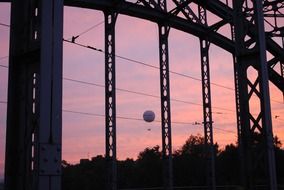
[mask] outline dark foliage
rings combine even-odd
[[[163,182],[162,179],[162,154],[158,145],[152,148],[147,148],[141,152],[136,160],[130,159],[117,162],[118,172],[118,186],[120,189],[127,188],[139,188],[162,187]],[[183,146],[173,153],[173,158],[174,186],[204,186],[206,183],[206,156],[204,153],[205,148],[203,136],[198,135],[196,136],[190,136]],[[106,162],[104,157],[100,155],[89,160],[81,160],[81,163],[76,165],[70,165],[64,160],[62,164],[63,170],[63,190],[89,190],[97,189],[104,190],[106,182]],[[237,146],[233,144],[227,145],[224,150],[219,150],[217,144],[215,144],[216,160],[216,175],[217,185],[236,185],[240,184],[240,173],[239,150]],[[275,137],[274,143],[277,168],[278,182],[282,185],[284,182],[284,151],[281,147],[281,143],[277,137]],[[257,179],[260,183],[263,179],[262,172],[263,168],[260,167]],[[257,154],[259,144],[257,140],[254,144],[254,153]]]

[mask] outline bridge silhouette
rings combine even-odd
[[[159,57],[162,145],[164,189],[170,190],[174,188],[173,181],[172,160],[170,79],[168,37],[172,28],[198,37],[200,42],[200,59],[202,74],[203,123],[207,165],[207,182],[206,187],[211,190],[216,190],[215,167],[215,157],[213,137],[213,129],[209,53],[210,45],[213,44],[232,54],[234,67],[235,97],[239,152],[241,168],[240,180],[244,189],[255,189],[258,185],[254,179],[255,172],[260,165],[265,165],[267,178],[266,187],[271,190],[278,190],[277,181],[272,128],[269,88],[270,81],[284,94],[284,55],[283,44],[279,44],[279,40],[284,42],[283,22],[278,21],[284,15],[280,12],[284,7],[284,2],[280,0],[233,0],[232,2],[215,0],[140,0],[133,2],[122,0],[11,0],[0,0],[0,2],[11,2],[11,17],[8,94],[7,127],[5,169],[5,190],[59,190],[61,186],[62,120],[62,82],[63,6],[70,6],[98,10],[104,13],[105,19],[102,23],[105,27],[105,46],[104,50],[76,43],[78,36],[74,36],[69,40],[64,41],[105,53],[105,139],[107,167],[106,168],[108,189],[113,190],[117,189],[116,120],[116,65],[115,30],[117,17],[124,15],[143,19],[156,23],[159,34]],[[254,133],[260,134],[261,154],[254,155]],[[257,99],[260,109],[256,115],[250,108],[252,103],[252,96]],[[230,27],[231,38],[218,30],[226,26]],[[208,25],[209,14],[218,17],[219,21]],[[167,3],[173,3],[174,7],[169,10]],[[257,74],[255,78],[249,77],[252,71]],[[267,59],[266,52],[270,53],[272,58]]]

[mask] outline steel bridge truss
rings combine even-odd
[[[11,23],[9,73],[5,175],[5,190],[61,190],[61,183],[62,99],[62,69],[63,9],[64,5],[100,10],[104,12],[105,18],[105,104],[107,179],[107,190],[117,190],[116,148],[116,103],[115,80],[115,24],[119,13],[148,20],[157,23],[159,34],[161,112],[164,189],[173,189],[170,90],[168,36],[172,28],[194,35],[200,39],[201,66],[205,148],[205,157],[207,161],[207,181],[208,189],[215,190],[215,159],[213,135],[213,120],[212,116],[209,59],[209,52],[210,44],[214,44],[233,54],[236,100],[237,123],[241,173],[240,182],[245,189],[255,189],[255,170],[264,162],[267,181],[267,189],[277,190],[269,91],[268,81],[273,83],[280,91],[284,92],[284,28],[279,21],[283,16],[284,0],[237,0],[222,2],[218,0],[140,0],[134,3],[122,0],[20,0],[0,0],[0,2],[11,2]],[[231,27],[231,38],[219,31],[227,25]],[[208,14],[217,16],[218,20],[209,25],[207,20]],[[255,150],[255,133],[259,135],[258,142],[260,146]],[[252,109],[254,102],[258,102],[259,110]],[[269,52],[269,61],[265,55]],[[168,10],[169,1],[172,8]]]

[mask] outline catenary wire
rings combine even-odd
[[[91,116],[101,117],[105,117],[106,116],[102,114],[98,114],[86,112],[82,112],[69,110],[63,109],[62,111],[67,113],[71,113],[84,115]],[[140,121],[144,121],[143,119],[130,117],[120,116],[116,116],[116,118],[120,119],[129,120]],[[196,126],[195,122],[183,122],[175,121],[171,121],[172,124],[174,124],[189,125]],[[236,132],[230,130],[222,129],[223,128],[214,127],[214,129],[225,132],[230,133],[236,134]],[[159,123],[162,121],[158,120],[155,120],[155,122]]]
[[[101,21],[92,26],[83,31],[82,32],[75,36],[75,38],[77,38],[83,35],[96,28],[104,23],[104,21]],[[73,38],[71,37],[69,38],[67,38],[71,40]]]
[[[159,69],[159,67],[149,64],[146,63],[141,61],[135,60],[124,56],[118,55],[114,55],[118,58],[131,62],[142,65],[156,69]],[[63,41],[69,43],[74,44],[81,47],[93,50],[100,52],[105,53],[102,49],[91,46],[86,45],[68,40],[63,39]],[[203,81],[199,78],[188,75],[173,71],[169,71],[170,73],[184,77],[197,81]],[[234,91],[236,89],[229,87],[225,86],[220,84],[211,82],[211,84],[219,87]]]
[[[73,78],[63,77],[63,80],[68,81],[75,82],[81,84],[89,85],[103,88],[105,87],[104,85],[91,82],[84,81],[80,80],[77,80]],[[151,97],[156,98],[160,98],[159,96],[142,92],[139,92],[131,90],[120,88],[116,88],[116,90],[123,92],[125,92],[139,95]],[[202,107],[203,106],[202,104],[189,101],[182,100],[173,98],[171,98],[171,101],[193,105],[200,106]],[[228,111],[234,113],[235,113],[235,111],[230,109],[214,106],[211,107],[219,110]],[[219,112],[213,112],[211,113],[220,114],[227,114],[229,113]],[[8,66],[2,65],[0,63],[0,67],[7,68],[8,68]]]
[[[3,60],[9,58],[9,56],[2,56],[4,57],[0,57],[0,60]]]
[[[140,95],[156,98],[160,98],[160,96],[155,95],[142,92],[139,92],[131,90],[120,88],[116,88],[116,90],[123,92],[125,92]],[[62,78],[67,81],[69,81],[83,84],[88,85],[90,85],[100,87],[105,87],[104,85],[95,83],[89,82],[78,80],[73,79],[66,77]],[[197,103],[183,100],[175,99],[176,98],[171,98],[171,101],[173,101],[188,104],[200,106],[202,106],[202,104]],[[235,112],[232,110],[220,107],[216,107],[215,106],[211,107],[213,108],[226,111]],[[212,112],[218,114],[224,114],[221,112]]]
[[[131,62],[139,64],[145,66],[150,67],[155,69],[159,69],[159,67],[148,64],[144,62],[139,61],[129,58],[119,55],[115,55],[115,57]],[[63,41],[69,43],[74,44],[81,47],[93,50],[98,52],[105,53],[102,49],[87,45],[85,45],[80,43],[74,42],[67,40],[63,39]],[[187,78],[192,79],[198,81],[202,81],[201,79],[184,74],[173,71],[169,71],[170,73]],[[211,82],[210,83],[210,84],[218,87],[233,91],[235,91],[235,89],[230,87],[225,86],[217,83]],[[283,104],[283,102],[279,102],[281,101],[271,99],[271,101],[275,102],[276,103]]]
[[[78,34],[67,39],[71,40],[73,38],[75,40],[81,36],[100,26],[103,24],[104,24],[105,21],[103,20],[99,22],[90,27],[85,30],[84,30]],[[122,8],[119,10],[116,11],[119,12],[123,9],[125,10],[129,9],[129,6]],[[136,4],[140,3],[140,2],[139,0],[135,2],[133,3]]]
[[[0,65],[0,67],[4,68],[8,68],[8,66],[2,65]]]
[[[157,69],[159,69],[160,68],[140,61],[139,61],[125,57],[124,56],[116,55],[116,57],[132,62],[139,64]],[[90,46],[88,46],[81,44],[74,42],[76,41],[72,42],[73,41],[63,39],[63,41],[78,45],[79,46],[90,49],[100,52],[105,52],[101,49],[100,49]],[[188,75],[180,73],[173,71],[169,71],[170,73],[184,77],[189,78],[193,80],[199,81],[203,81],[201,79]],[[76,38],[90,31],[96,27],[104,23],[104,21],[102,21],[96,24],[84,31],[77,35]],[[230,90],[235,91],[235,89],[230,87],[219,84],[218,83],[210,82],[210,84],[215,86]],[[272,99],[270,100],[276,103],[283,104],[282,102],[275,100]],[[7,27],[10,27],[10,25],[9,25],[1,23],[0,24]],[[7,58],[9,57],[7,56],[3,56],[5,57],[1,57],[0,60]],[[138,3],[139,3],[139,1],[135,2]]]
[[[86,112],[78,112],[80,111],[65,110],[64,108],[63,112],[70,113],[85,115],[89,116],[104,117],[106,116],[102,114],[98,114]],[[116,118],[126,120],[143,121],[144,121],[143,119],[130,117],[120,116],[116,116]],[[198,125],[194,123],[196,122],[185,122],[173,121],[170,123],[174,124],[189,125],[196,126],[194,125]],[[214,127],[214,129],[225,132],[230,133],[236,134],[234,133],[236,132],[229,130],[227,130],[216,127]],[[162,121],[158,120],[155,120],[155,122],[159,123]]]
[[[75,82],[81,84],[89,85],[104,88],[105,86],[106,85],[98,84],[96,83],[79,80],[73,79],[74,78],[63,77],[63,80],[68,81]],[[151,97],[156,98],[160,98],[160,96],[155,95],[142,92],[139,92],[131,90],[120,88],[116,88],[116,90],[123,92],[125,92],[139,95]],[[202,104],[189,101],[181,100],[173,98],[171,98],[171,101],[173,101],[181,103],[189,104],[199,106],[203,106]],[[230,109],[226,109],[226,108],[212,106],[212,108],[219,109],[219,110],[228,111],[234,113],[235,111]],[[226,114],[228,113],[218,112],[213,112],[211,113],[220,114]],[[8,68],[8,66],[2,65],[0,63],[0,67],[7,68]]]
[[[10,25],[4,23],[0,23],[0,26],[8,27],[9,29]]]
[[[62,109],[62,112],[69,113],[77,114],[82,115],[90,116],[101,117],[105,117],[105,115],[104,114],[100,114],[87,112],[76,111],[67,109]],[[144,121],[143,119],[131,117],[121,116],[116,116],[116,118],[125,120],[140,121]],[[170,123],[174,124],[189,125],[196,126],[195,122],[187,122],[173,121]],[[214,129],[224,132],[229,133],[235,134],[235,132],[230,130],[222,129],[223,128],[214,127]],[[5,101],[0,101],[1,104],[7,104],[7,102]],[[158,120],[155,120],[155,122],[159,123],[162,121]],[[200,124],[201,126],[201,123]]]
[[[154,68],[159,69],[158,67],[151,65],[122,56],[116,55],[116,57],[129,61],[144,65],[150,67]],[[104,117],[104,115],[89,113],[85,112],[81,112],[69,110],[61,110],[64,112],[74,113],[88,115]],[[103,50],[90,46],[88,46],[66,40],[63,40],[77,45],[97,51],[101,52],[105,52]],[[93,83],[82,81],[72,79],[68,78],[64,78],[64,80],[70,80],[68,81],[78,82],[90,85],[96,85],[94,86],[104,87],[104,85],[101,85]],[[154,97],[160,97],[153,95],[147,94],[139,92],[132,91],[124,89],[120,89],[118,87],[117,90],[132,93]],[[172,71],[170,71],[171,73],[189,78],[200,81],[202,80],[200,79],[183,74]],[[203,106],[202,105],[196,103],[184,101],[182,100],[173,99],[171,100],[175,101]],[[104,22],[100,22],[87,30],[79,34],[80,35],[86,33],[97,26],[103,23]],[[121,119],[136,120],[141,120],[143,119],[136,118],[132,118],[126,117],[118,116],[116,117]],[[231,90],[235,90],[232,88],[228,87],[214,83],[210,83],[213,85],[217,86]],[[193,125],[193,123],[183,122],[173,122],[171,123],[180,124],[189,124]],[[227,132],[235,133],[235,132],[222,129],[215,127],[213,128],[220,130]],[[1,60],[9,57],[7,56],[3,57],[0,57],[0,61]],[[8,102],[0,101],[1,104],[5,104]],[[9,27],[9,25],[7,25],[0,23],[0,25],[3,25]],[[8,66],[0,65],[2,67],[8,68]],[[228,111],[234,111],[232,110],[228,110],[226,109]],[[217,108],[217,109],[221,109],[220,108]],[[224,109],[225,108],[221,108],[222,109]],[[277,119],[280,120],[282,119]],[[156,121],[159,122],[161,121]]]
[[[121,59],[135,63],[149,67],[157,69],[159,69],[159,67],[155,66],[139,61],[122,56],[118,55],[114,55],[117,57]],[[81,47],[86,48],[100,52],[105,53],[102,49],[96,48],[95,47],[82,44],[78,43],[77,42],[63,39],[63,41],[73,44],[74,44]],[[201,79],[188,75],[180,73],[173,71],[168,71],[171,73],[180,76],[188,78],[194,80],[198,81],[202,81]],[[229,87],[217,83],[211,82],[210,82],[210,84],[215,86],[220,87],[225,89],[234,91],[236,89]],[[270,100],[276,103],[283,104],[283,103],[277,100],[274,100],[272,99]],[[8,58],[10,56],[3,56],[5,57],[0,57],[0,60]],[[87,29],[85,32],[84,30],[81,34],[77,35],[79,36],[83,34],[86,33]],[[226,111],[228,111],[235,112],[232,110],[225,109]],[[3,24],[6,25],[4,26],[10,27],[10,25]],[[200,105],[202,104],[190,103],[193,104]],[[99,24],[99,23],[93,26],[93,27]],[[219,108],[217,107],[214,108],[221,109]],[[225,108],[221,108],[222,109],[224,110],[224,109]],[[3,65],[0,66],[3,67]],[[176,101],[178,100],[173,100]],[[139,2],[138,0],[137,2]],[[180,102],[182,102],[181,100]]]

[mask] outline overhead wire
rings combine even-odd
[[[99,22],[90,27],[76,35],[69,38],[67,39],[74,41],[81,36],[98,27],[98,26],[102,26],[100,25],[104,24],[105,21],[103,20]],[[121,10],[125,10],[129,9],[130,5],[126,7],[121,8],[123,7],[120,8],[120,9],[116,11],[117,13],[121,11]],[[136,4],[140,3],[140,0],[135,1],[137,2],[133,2],[133,4]]]
[[[106,87],[103,85],[94,83],[78,80],[65,77],[63,77],[64,80],[69,81],[70,81],[83,84],[96,86],[99,87]],[[147,96],[149,97],[160,98],[159,96],[145,93],[141,92],[138,92],[125,89],[119,88],[115,88],[119,91],[131,93],[141,95]],[[200,106],[204,106],[203,105],[198,103],[187,101],[171,98],[172,101],[188,104]],[[226,111],[235,112],[233,110],[220,107],[213,106],[212,108],[213,108]],[[79,46],[86,47],[93,49],[97,51],[103,51],[101,50],[96,48],[83,45],[79,44],[81,45]],[[225,113],[219,112],[213,112],[212,113],[219,114],[223,114]],[[8,66],[2,65],[0,65],[0,67],[8,68]],[[122,57],[121,55],[120,57]]]
[[[79,80],[73,78],[63,77],[63,80],[68,81],[74,82],[82,84],[94,86],[104,88],[105,86],[106,85],[96,83]],[[116,90],[123,92],[125,92],[139,95],[151,97],[156,98],[160,98],[160,96],[155,95],[142,92],[139,92],[131,90],[120,88],[116,88]],[[197,103],[189,101],[182,100],[173,98],[171,98],[171,101],[173,101],[187,104],[199,106],[204,106],[200,103]],[[214,106],[211,107],[219,110],[228,111],[234,113],[235,113],[235,111],[230,109]],[[220,114],[226,114],[228,113],[220,112],[213,112],[211,113]],[[8,68],[8,66],[2,65],[0,63],[0,67],[7,68]]]
[[[89,116],[104,117],[106,116],[103,114],[98,114],[86,112],[83,112],[68,110],[65,109],[61,111],[64,111],[62,112],[71,113],[85,115]],[[120,119],[129,120],[140,121],[144,121],[143,119],[131,117],[120,116],[116,116],[116,118]],[[196,126],[197,124],[194,124],[197,122],[185,122],[175,121],[171,121],[172,124],[189,125]],[[214,127],[214,129],[225,132],[230,133],[236,134],[236,132],[229,130],[224,129],[216,127]],[[160,120],[156,120],[153,122],[159,123],[162,121]],[[201,124],[198,124],[199,125],[201,126],[203,124],[199,123]]]
[[[160,96],[146,93],[142,92],[139,92],[131,90],[120,88],[116,88],[116,90],[123,92],[125,92],[139,95],[151,97],[156,98],[160,98]],[[73,79],[66,77],[62,78],[67,81],[70,81],[83,84],[95,86],[100,87],[105,87],[105,85],[95,83],[91,82],[89,82]],[[173,101],[188,104],[200,106],[204,106],[203,105],[198,103],[182,100],[177,99],[173,98],[171,98],[171,101]],[[235,112],[232,110],[220,107],[215,107],[215,106],[211,108],[213,108],[226,111]],[[213,113],[220,114],[224,114],[221,112],[211,112]]]
[[[124,56],[118,55],[116,53],[115,57],[131,62],[145,66],[156,69],[161,69],[157,66],[153,66],[155,65],[148,64],[144,62],[132,59]],[[81,47],[93,50],[98,52],[105,53],[102,49],[87,45],[86,45],[79,43],[68,40],[63,39],[64,42],[70,43],[78,46]],[[173,71],[170,70],[169,72],[176,75],[191,79],[198,81],[203,81],[199,78],[198,78],[188,75],[180,73]],[[235,91],[235,88],[233,88],[216,83],[212,82],[210,82],[210,84],[215,86],[229,90]],[[279,102],[281,101],[271,99],[271,101],[272,101],[276,103],[283,104],[283,102]]]
[[[75,42],[75,39],[87,33],[93,29],[103,24],[105,22],[103,21],[100,22],[94,25],[83,31],[77,35],[72,37],[72,41],[63,39],[63,41],[75,44],[82,47],[94,50],[99,52],[106,53],[101,49],[90,46],[88,46],[81,44]],[[132,59],[118,55],[115,55],[116,57],[139,64],[157,69],[159,69],[160,68],[143,62]],[[129,90],[117,88],[117,90],[141,95],[155,97],[155,98],[159,98],[161,97],[157,96],[140,92],[137,92]],[[100,87],[106,87],[103,85],[97,84],[84,81],[81,81],[73,79],[67,78],[65,76],[64,80],[67,80],[75,82],[82,83],[90,85],[94,85]],[[69,110],[61,110],[65,112],[74,113],[88,115],[104,117],[104,115],[81,112],[80,112]],[[184,74],[173,71],[170,71],[170,73],[181,76],[189,78],[197,81],[201,81],[201,79]],[[211,84],[225,89],[231,90],[235,90],[236,89],[232,88],[226,86],[211,82]],[[174,101],[185,103],[187,103],[197,105],[203,105],[198,103],[183,101],[184,100],[171,99]],[[125,119],[137,120],[141,120],[143,119],[124,117],[119,116],[116,118]],[[191,124],[193,123],[179,122],[173,122],[171,123],[184,124]],[[235,112],[233,110],[223,109],[225,108],[214,107],[217,109],[222,109],[227,111],[231,111]],[[10,27],[8,24],[0,23],[1,26]],[[0,61],[1,60],[9,57],[7,56],[3,57],[0,57]],[[222,129],[221,130],[229,132],[233,132],[235,135],[235,132]],[[8,68],[8,66],[0,65],[1,67]],[[6,102],[0,101],[0,103],[8,103]],[[273,100],[274,101],[282,104],[281,102]],[[217,130],[219,128],[213,127]],[[139,1],[135,2],[138,3]]]
[[[82,84],[94,86],[104,88],[105,86],[106,85],[98,84],[96,83],[83,81],[70,78],[66,77],[63,77],[63,80],[68,81],[74,82]],[[116,90],[123,92],[125,92],[140,95],[156,98],[160,98],[159,96],[151,94],[144,93],[121,88],[116,88]],[[195,105],[202,106],[202,104],[195,103],[177,99],[171,99],[172,101],[179,102],[187,104],[191,104]],[[217,107],[213,107],[213,108],[226,110],[227,111],[234,111],[232,110],[228,110],[224,108]],[[220,114],[226,114],[228,113],[220,112],[213,112],[211,113]],[[187,124],[189,123],[183,122],[172,122],[174,123]],[[95,114],[87,113],[84,115],[97,115]],[[280,117],[279,116],[275,116],[275,119],[282,120],[278,118]],[[7,68],[9,67],[2,65],[1,65],[0,66]],[[76,111],[70,111],[69,109],[69,113],[70,112],[76,113]],[[63,110],[66,112],[67,112],[67,110]],[[0,102],[0,103],[4,103],[2,102]],[[99,116],[98,114],[97,116]],[[103,116],[102,114],[101,116]]]
[[[104,21],[102,21],[98,23],[89,28],[84,31],[83,31],[76,36],[74,37],[73,35],[71,42],[70,39],[63,39],[64,42],[68,42],[84,48],[86,48],[100,52],[105,53],[102,49],[87,45],[82,44],[75,42],[75,38],[76,39],[81,36],[95,28],[104,23]],[[118,58],[135,63],[149,67],[157,69],[159,69],[159,67],[139,61],[133,59],[118,55],[114,55]],[[203,81],[199,78],[195,77],[185,74],[180,73],[173,71],[168,71],[171,73],[180,76],[188,78],[194,80],[199,81]],[[215,86],[223,88],[229,90],[235,91],[235,88],[232,88],[227,86],[212,82],[210,82],[210,84]],[[283,104],[283,102],[279,102],[281,101],[271,99],[271,101],[275,102],[276,103]],[[0,60],[8,58],[10,56],[3,56],[5,57],[0,57]],[[0,23],[5,26],[9,27],[11,26],[6,24]],[[137,3],[141,2],[139,0],[135,2]]]
[[[0,101],[0,104],[7,104],[7,102],[5,101]]]
[[[0,26],[3,26],[9,28],[11,26],[9,25],[4,23],[0,23]]]
[[[64,112],[69,113],[79,114],[83,115],[92,116],[101,117],[105,117],[105,115],[101,114],[90,113],[88,112],[83,112],[68,110],[63,110]],[[172,124],[187,125],[197,126],[196,122],[185,122],[175,121],[171,121]],[[143,119],[130,117],[120,116],[116,116],[116,118],[125,120],[140,121],[144,121]],[[229,130],[223,129],[216,127],[214,127],[214,129],[224,132],[235,134],[236,134],[236,132]],[[153,122],[159,123],[162,121],[160,120],[156,120]]]
[[[73,36],[67,39],[70,39],[68,40],[75,39],[76,39],[81,36],[87,33],[95,28],[96,28],[104,23],[104,21],[101,21],[92,26],[83,31],[77,35]]]
[[[8,66],[4,65],[0,65],[0,67],[4,68],[8,68]]]
[[[8,56],[2,56],[4,57],[0,57],[0,60],[6,59],[10,57]]]
[[[144,62],[132,59],[124,56],[118,55],[116,53],[115,57],[131,62],[142,65],[156,69],[161,69],[157,66],[153,66],[155,65],[148,64]],[[69,40],[63,39],[63,41],[69,43],[74,44],[81,47],[94,50],[100,52],[105,53],[102,49],[87,45],[81,44],[82,43],[73,42]],[[199,78],[195,77],[185,74],[180,73],[175,71],[168,71],[171,73],[180,76],[188,78],[194,80],[199,81],[203,81]],[[216,86],[230,90],[234,90],[234,88],[229,87],[219,84],[211,82],[211,84]]]
[[[68,81],[75,82],[81,84],[89,85],[104,88],[105,86],[106,85],[96,83],[79,80],[71,78],[65,77],[63,77],[63,80]],[[160,98],[160,96],[146,93],[142,92],[139,92],[131,90],[120,88],[116,88],[116,90],[123,92],[125,92],[139,95],[151,97],[156,98]],[[173,101],[188,104],[199,106],[203,106],[202,104],[189,101],[182,100],[173,98],[171,98],[171,101]],[[218,109],[220,110],[234,112],[233,110],[228,109],[220,107],[217,107],[213,106],[212,108]],[[219,112],[213,112],[211,113],[220,114],[225,114],[227,113]],[[0,67],[7,68],[8,68],[8,66],[2,65],[0,63]]]
[[[75,39],[82,35],[86,34],[88,32],[104,23],[104,21],[102,21],[98,23],[85,30],[80,33],[79,33],[75,38],[74,35],[72,41],[63,39],[63,41],[71,43],[79,46],[82,47],[94,50],[100,52],[105,53],[102,49],[96,48],[92,46],[85,45],[75,42]],[[159,67],[155,66],[139,61],[122,56],[118,55],[115,55],[116,57],[132,62],[146,66],[157,69],[159,69]],[[138,94],[140,95],[149,96],[157,98],[161,97],[157,96],[140,92],[137,92],[125,89],[120,89],[118,88],[117,90],[125,92]],[[82,83],[90,85],[94,85],[100,87],[104,87],[104,85],[97,84],[68,78],[64,78],[62,79],[67,80],[75,82]],[[184,74],[173,71],[170,71],[170,73],[188,78],[198,81],[201,81],[201,79]],[[175,99],[170,99],[173,101],[185,103],[202,106],[202,104]],[[235,90],[236,89],[232,88],[226,86],[211,82],[211,84],[225,89],[231,90]],[[214,108],[234,112],[233,110],[217,107],[212,107]],[[0,23],[0,25],[7,27],[11,27],[9,25],[2,23]],[[1,57],[0,60],[3,59],[8,58],[8,56],[4,56],[6,57]],[[278,101],[272,100],[272,101],[283,104],[282,103]],[[7,66],[1,65],[0,66],[3,67],[8,68]],[[223,114],[220,112],[215,112],[218,114]],[[139,1],[135,2],[138,3]]]
[[[82,115],[90,116],[101,117],[105,117],[105,115],[104,114],[100,114],[87,112],[76,111],[67,109],[62,109],[62,112],[69,113],[77,114]],[[126,120],[139,121],[143,121],[144,123],[144,120],[140,118],[131,117],[121,116],[116,116],[116,118]],[[187,122],[173,121],[170,123],[174,124],[185,125],[193,125],[191,126],[201,125],[201,122],[200,124],[196,124],[196,122]],[[237,134],[233,131],[224,129],[216,127],[213,128],[215,129],[224,132],[228,133]],[[1,104],[7,104],[7,102],[5,101],[0,101]],[[156,123],[161,123],[161,120],[155,120]]]

